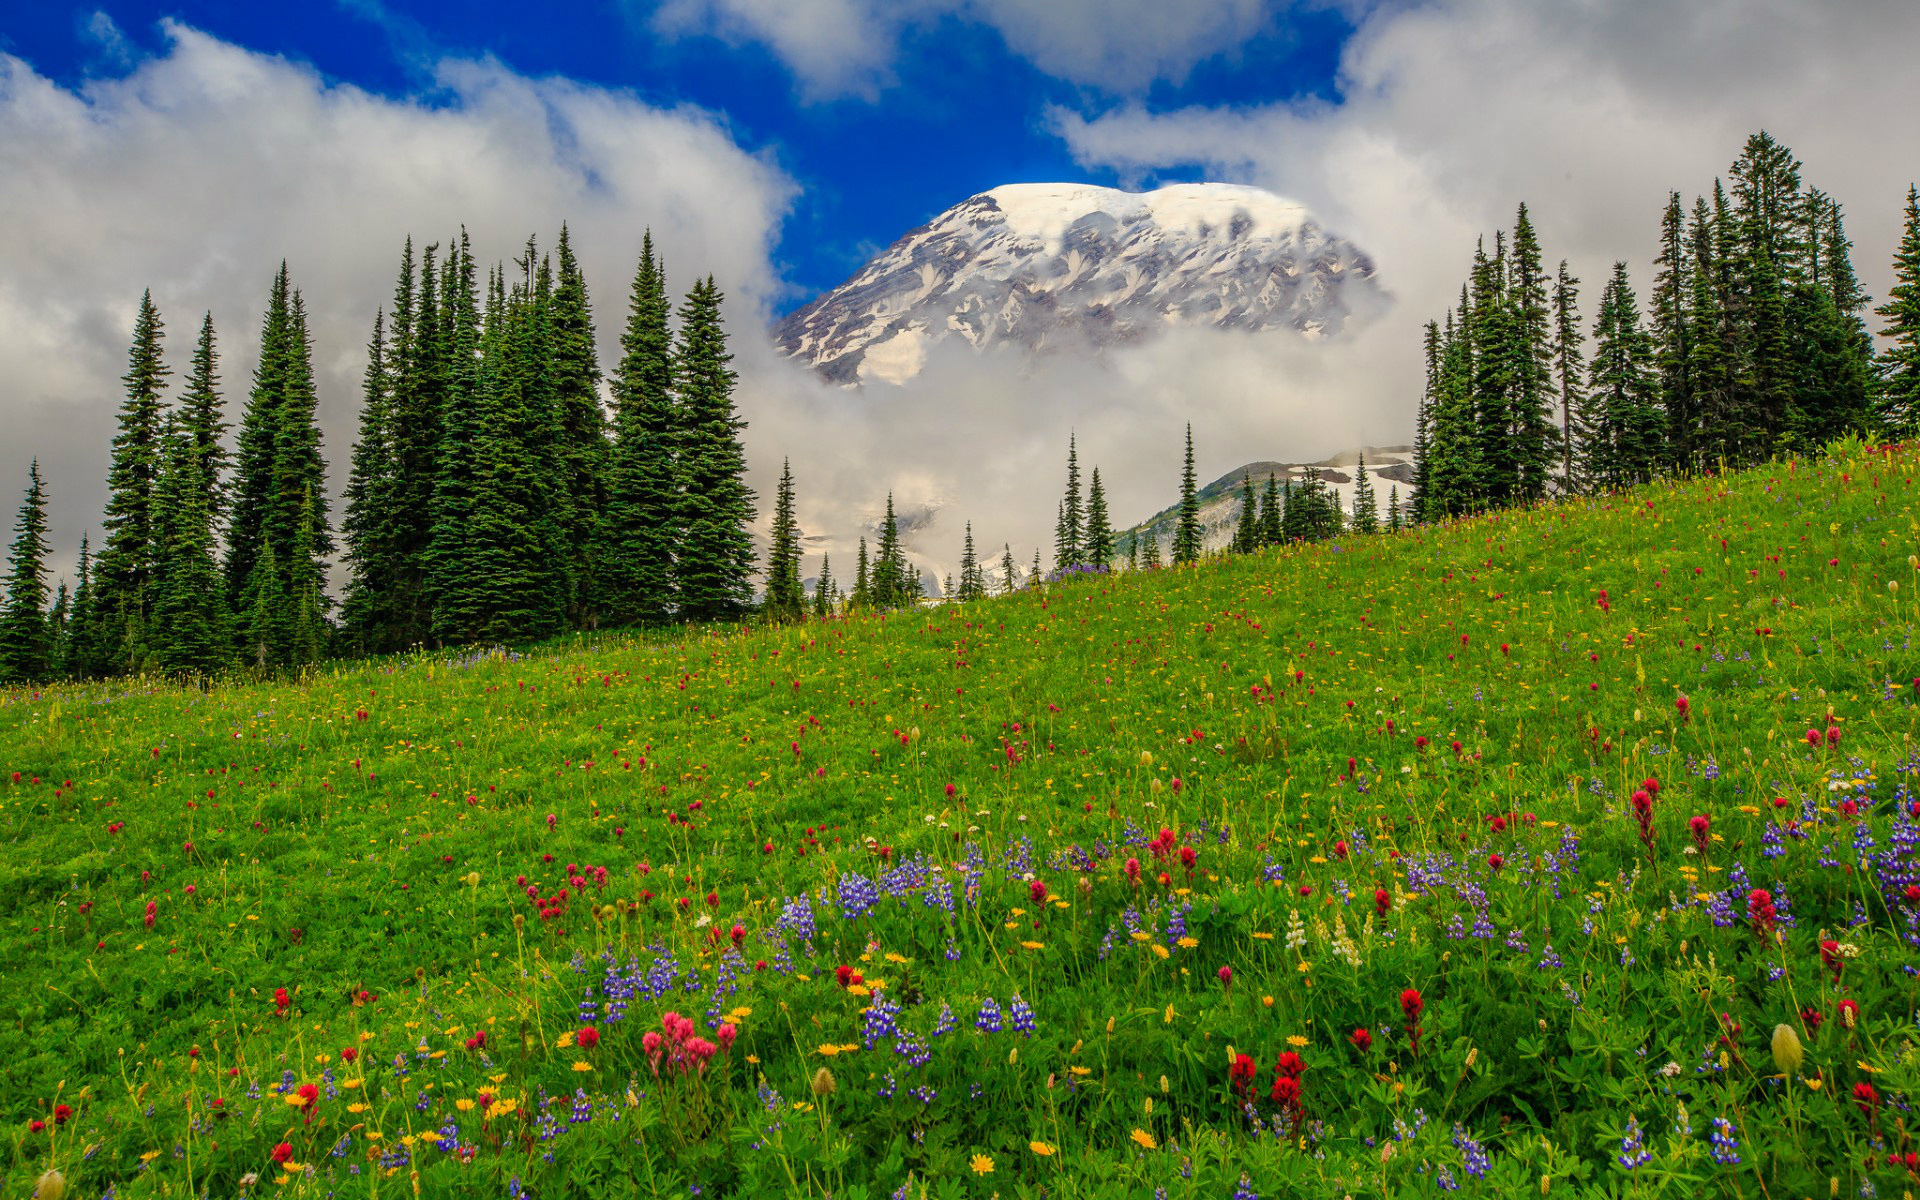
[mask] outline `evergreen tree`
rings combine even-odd
[[[1403,526],[1403,517],[1402,506],[1396,483],[1390,486],[1388,528],[1388,532],[1399,532]]]
[[[710,276],[693,287],[679,311],[680,333],[674,362],[676,387],[685,422],[684,454],[677,463],[683,552],[676,558],[676,584],[682,616],[692,620],[725,620],[739,613],[749,599],[753,553],[749,529],[754,516],[753,494],[746,484],[744,452],[738,434],[747,424],[735,414],[732,392],[735,379],[721,321],[722,296]]]
[[[1885,303],[1873,311],[1884,320],[1882,336],[1887,346],[1878,359],[1880,383],[1875,414],[1882,429],[1892,438],[1911,438],[1920,433],[1920,191],[1910,184],[1904,212],[1903,233],[1894,258],[1894,284]]]
[[[1576,428],[1576,423],[1585,411],[1583,380],[1584,370],[1583,337],[1578,310],[1578,287],[1581,281],[1568,270],[1565,259],[1559,262],[1553,294],[1553,333],[1550,353],[1562,424],[1559,452],[1561,459],[1561,486],[1566,492],[1576,493],[1584,489],[1584,483],[1575,466],[1575,447],[1584,440],[1585,430]]]
[[[1036,546],[1032,567],[1027,579],[1028,586],[1038,588],[1044,581],[1042,573],[1040,551]]]
[[[1160,553],[1156,534],[1152,526],[1148,526],[1146,533],[1146,537],[1140,552],[1140,563],[1143,568],[1151,569],[1160,566]]]
[[[1592,405],[1597,416],[1583,455],[1587,474],[1601,487],[1618,489],[1651,479],[1661,461],[1661,421],[1657,406],[1653,343],[1643,327],[1624,262],[1619,262],[1603,294],[1594,333],[1594,347],[1589,379]]]
[[[899,539],[892,493],[889,491],[876,557],[869,576],[868,586],[870,603],[876,608],[886,610],[901,607],[907,600],[906,566]]]
[[[405,564],[393,540],[399,530],[395,505],[400,483],[395,444],[392,379],[387,366],[387,338],[384,309],[377,312],[368,352],[358,436],[352,455],[342,527],[350,576],[342,607],[342,624],[362,653],[395,648],[391,640],[402,622],[396,607],[397,577]]]
[[[1360,453],[1355,479],[1355,491],[1352,503],[1352,528],[1358,533],[1372,533],[1378,531],[1379,523],[1375,492],[1364,461],[1364,453]]]
[[[393,487],[385,505],[391,563],[390,592],[383,606],[390,624],[379,640],[386,647],[401,648],[429,641],[433,636],[431,569],[441,451],[443,415],[451,373],[452,311],[444,302],[444,284],[436,262],[439,246],[426,247],[416,281],[412,240],[406,242],[383,355],[384,383],[389,399],[388,441]]]
[[[181,424],[191,443],[201,481],[203,506],[213,527],[218,530],[224,512],[225,496],[222,475],[226,468],[227,454],[221,442],[228,428],[222,416],[217,370],[218,358],[214,325],[209,311],[205,316],[193,354],[190,372],[181,395]]]
[[[289,613],[282,594],[280,574],[271,539],[263,534],[256,552],[250,559],[252,565],[244,602],[238,616],[242,657],[255,668],[264,670],[276,664],[279,647],[291,645]]]
[[[1679,470],[1691,470],[1699,466],[1700,412],[1691,377],[1692,356],[1689,317],[1691,311],[1692,283],[1680,192],[1671,192],[1663,214],[1651,308],[1651,335],[1658,392],[1665,412],[1666,462]]]
[[[1508,266],[1504,234],[1496,234],[1496,252],[1491,256],[1477,248],[1470,286],[1470,304],[1463,327],[1470,355],[1465,381],[1468,394],[1461,416],[1467,421],[1461,432],[1473,447],[1461,483],[1464,501],[1475,508],[1509,504],[1519,492],[1521,455],[1513,435],[1513,413],[1518,406],[1523,352],[1516,311],[1508,293]]]
[[[1794,288],[1788,316],[1796,344],[1793,358],[1792,401],[1780,439],[1785,448],[1812,453],[1837,438],[1866,432],[1872,422],[1870,360],[1864,357],[1851,319],[1841,312],[1824,286],[1799,285]]]
[[[1075,440],[1070,434],[1066,492],[1059,509],[1056,526],[1055,570],[1060,571],[1081,565],[1085,559],[1080,479]]]
[[[4,610],[0,610],[0,683],[15,683],[49,678],[54,666],[54,646],[46,610],[49,592],[45,559],[49,552],[44,488],[36,459],[30,467],[29,484],[15,523],[15,537],[9,552],[7,589]]]
[[[139,666],[145,658],[146,623],[150,612],[154,565],[154,490],[162,465],[162,390],[169,371],[162,358],[164,327],[148,292],[143,294],[136,319],[125,384],[127,394],[119,413],[119,428],[113,440],[104,523],[106,542],[94,569],[92,601],[101,636],[99,669],[121,671]]]
[[[657,623],[666,620],[674,604],[674,555],[676,551],[676,440],[682,421],[673,393],[672,347],[664,272],[655,256],[649,231],[645,236],[630,296],[628,320],[621,340],[622,354],[612,376],[615,438],[609,456],[607,509],[598,527],[600,547],[596,570],[599,609],[613,624]]]
[[[1469,334],[1469,298],[1463,288],[1459,314],[1449,316],[1443,332],[1428,446],[1427,477],[1421,489],[1422,518],[1431,521],[1460,515],[1485,504],[1480,465],[1481,442],[1476,415],[1474,384],[1473,347]]]
[[[479,439],[484,417],[482,323],[475,264],[464,228],[439,275],[437,305],[441,370],[433,388],[438,398],[431,527],[422,560],[423,603],[430,616],[431,639],[443,644],[473,643],[483,638],[489,615],[483,592],[485,585],[473,520],[478,493]]]
[[[1177,565],[1196,562],[1202,551],[1202,530],[1199,515],[1190,422],[1186,428],[1186,436],[1177,524],[1173,544],[1173,562]]]
[[[1412,503],[1417,516],[1422,511],[1430,490],[1430,469],[1435,408],[1439,392],[1442,341],[1439,323],[1430,319],[1424,327],[1423,344],[1425,365],[1423,389],[1415,414],[1415,433],[1412,460]],[[1266,544],[1277,544],[1279,515],[1275,510],[1272,521],[1272,533]],[[1269,490],[1277,495],[1270,475]]]
[[[1139,559],[1139,533],[1137,528],[1129,531],[1128,536],[1128,545],[1127,564],[1128,570],[1137,570],[1140,564]]]
[[[863,610],[872,607],[872,579],[866,540],[863,536],[859,542],[854,589],[851,599],[853,605]]]
[[[1525,204],[1520,204],[1514,233],[1508,302],[1512,310],[1513,396],[1508,419],[1508,436],[1513,440],[1515,471],[1513,498],[1525,504],[1545,497],[1558,459],[1553,424],[1554,391],[1553,380],[1553,327],[1548,284],[1538,240]],[[1370,532],[1377,527],[1377,515],[1370,512],[1364,531]]]
[[[800,572],[802,550],[800,543],[801,534],[794,512],[794,489],[789,460],[783,460],[783,472],[778,487],[766,576],[766,613],[773,620],[796,620],[805,613],[805,597]]]
[[[813,614],[816,618],[824,619],[833,613],[835,606],[834,600],[835,584],[830,567],[830,556],[823,555],[820,573],[816,585],[814,597]]]
[[[557,276],[548,307],[546,370],[549,374],[556,422],[555,457],[558,471],[557,522],[562,551],[569,623],[578,628],[594,628],[599,616],[594,577],[599,542],[598,525],[608,503],[609,446],[605,418],[599,399],[600,376],[590,301],[583,273],[572,248],[568,227],[563,223],[556,246]]]
[[[1098,466],[1092,470],[1085,525],[1085,561],[1098,568],[1105,569],[1109,567],[1114,556],[1113,532],[1106,498]]]
[[[1243,473],[1243,483],[1240,500],[1240,508],[1236,529],[1230,548],[1234,554],[1247,554],[1259,549],[1257,502],[1249,476]]]
[[[1710,207],[1704,197],[1696,199],[1688,230],[1691,287],[1688,320],[1690,334],[1688,376],[1698,420],[1691,454],[1701,468],[1712,467],[1724,459],[1737,459],[1744,436],[1744,419],[1737,383],[1736,359],[1738,343],[1733,316],[1733,289],[1730,264],[1726,256],[1728,215],[1724,192],[1716,181],[1714,205]]]
[[[104,639],[93,581],[92,558],[88,534],[83,534],[67,632],[58,664],[61,674],[78,678],[92,677],[104,671]]]
[[[1263,493],[1259,518],[1259,541],[1262,546],[1274,546],[1282,544],[1282,500],[1278,482],[1274,473],[1270,473]]]
[[[198,441],[191,408],[183,408],[170,423],[164,438],[166,458],[156,489],[156,580],[150,646],[157,667],[170,674],[209,675],[230,664],[232,648],[229,614],[216,551],[211,505],[213,491],[205,480],[209,458]]]
[[[959,587],[959,598],[965,602],[984,598],[986,594],[985,578],[977,557],[970,521],[966,523],[961,562],[961,571]]]
[[[287,660],[293,667],[306,667],[326,656],[328,628],[325,617],[326,602],[323,591],[323,566],[317,549],[323,532],[317,499],[309,491],[303,497],[295,516],[295,526],[287,572],[286,591]]]
[[[1001,569],[1003,577],[1002,594],[1011,594],[1018,587],[1018,569],[1011,555],[1010,544],[1003,543],[1003,557],[1001,563]]]
[[[63,577],[57,588],[54,602],[47,614],[47,630],[50,660],[49,674],[64,674],[65,649],[69,630],[71,599],[67,585]]]

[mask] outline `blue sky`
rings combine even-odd
[[[561,18],[519,3],[415,4],[385,10],[364,3],[274,4],[187,1],[173,4],[115,3],[76,9],[23,4],[0,30],[0,47],[69,89],[126,72],[137,59],[166,51],[160,21],[168,17],[247,49],[309,63],[328,78],[392,97],[432,95],[431,62],[444,57],[493,56],[516,72],[631,90],[651,105],[694,104],[720,115],[742,147],[769,154],[800,188],[779,232],[774,261],[787,288],[773,302],[786,309],[841,281],[892,238],[969,195],[1002,183],[1069,179],[1111,184],[1191,181],[1206,175],[1196,163],[1128,171],[1077,162],[1048,117],[1058,107],[1093,117],[1130,98],[1154,108],[1255,105],[1304,96],[1332,99],[1339,49],[1352,27],[1341,11],[1322,7],[1267,22],[1255,36],[1199,61],[1178,82],[1162,79],[1122,91],[1053,77],[1010,49],[995,27],[941,15],[903,33],[884,83],[869,93],[821,94],[765,44],[706,33],[661,33],[645,12],[620,4],[575,5]],[[106,14],[119,36],[102,39],[99,14]]]

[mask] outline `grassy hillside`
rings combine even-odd
[[[129,681],[0,695],[0,1072],[6,1196],[58,1166],[72,1195],[628,1195],[1039,1196],[1854,1195],[1911,1187],[1906,1104],[1915,1092],[1920,893],[1915,787],[1920,453],[1853,447],[1832,456],[1593,501],[891,616],[340,666],[297,683],[188,689]]]

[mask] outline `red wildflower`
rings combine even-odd
[[[590,1050],[594,1048],[600,1039],[600,1034],[595,1026],[586,1026],[580,1030],[576,1037],[576,1042],[582,1050]]]
[[[1370,1049],[1372,1042],[1372,1036],[1369,1030],[1363,1027],[1356,1027],[1349,1036],[1349,1040],[1356,1049],[1364,1053]]]
[[[289,1143],[283,1142],[275,1145],[271,1152],[272,1161],[278,1164],[284,1164],[292,1159],[293,1149]]]

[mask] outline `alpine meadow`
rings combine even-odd
[[[457,23],[419,3],[162,11],[118,1],[0,22],[0,449],[11,510],[0,611],[0,1195],[38,1200],[602,1200],[1434,1200],[1447,1195],[1585,1200],[1912,1200],[1920,1173],[1920,194],[1908,55],[1920,13],[1853,0],[1702,1],[1649,36],[1647,6],[1205,0],[1159,4],[675,0],[539,16],[477,3]]]

